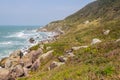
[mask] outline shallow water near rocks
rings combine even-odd
[[[0,26],[0,59],[7,56],[12,52],[15,50],[19,49],[23,49],[28,47],[34,44],[29,43],[29,39],[32,37],[33,38],[37,41],[40,41],[48,38],[48,36],[52,36],[52,33],[48,32],[36,32],[37,29],[41,27],[39,26]]]

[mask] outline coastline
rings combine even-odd
[[[37,42],[35,42],[35,39],[33,43],[31,43],[32,45],[24,49],[21,49],[13,51],[8,57],[5,57],[0,60],[0,69],[1,73],[0,75],[0,79],[4,79],[6,80],[11,79],[15,80],[16,78],[21,77],[28,76],[29,74],[28,72],[32,70],[36,70],[40,65],[37,65],[41,63],[42,62],[38,62],[42,59],[44,58],[37,57],[44,53],[44,44],[46,44],[56,41],[60,35],[60,33],[54,32],[53,31],[51,32],[47,31],[51,34],[45,39],[41,40]],[[50,54],[54,51],[50,51],[50,53],[48,50],[48,56],[45,55],[46,56],[42,56],[47,58],[48,57],[49,57],[49,53]],[[37,49],[34,49],[34,47],[36,47],[37,45]],[[40,31],[43,32],[48,32],[46,31]],[[14,71],[15,69],[15,73]],[[4,76],[1,76],[2,75]]]

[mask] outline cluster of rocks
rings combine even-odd
[[[58,61],[55,61],[51,62],[49,68],[48,66],[48,70],[52,70],[53,69],[61,66],[65,64],[66,64],[67,61],[75,56],[73,52],[73,49],[71,49],[64,52],[66,53],[62,56],[60,56],[56,59],[58,59]]]
[[[44,48],[44,44],[46,44],[54,41],[57,40],[60,34],[61,33],[55,33],[57,34],[53,36],[49,39],[41,41],[37,44],[39,44],[39,48],[36,50],[28,50],[27,49],[27,54],[25,54],[26,51],[18,50],[15,51],[8,56],[10,57],[6,57],[2,59],[1,58],[0,65],[1,68],[0,69],[1,74],[0,72],[0,80],[14,80],[19,77],[28,76],[29,71],[35,71],[40,67],[41,63],[45,62],[48,58],[49,59],[53,57],[53,51],[55,50],[51,50],[51,47],[47,47],[46,50],[50,50],[46,53],[43,53]],[[29,41],[30,43],[34,43],[35,41],[35,39],[34,38],[30,38]]]
[[[18,77],[28,76],[29,71],[35,71],[40,67],[41,63],[45,61],[47,59],[52,57],[54,55],[52,54],[54,50],[51,50],[46,53],[43,54],[43,49],[39,48],[39,49],[35,51],[35,50],[30,51],[28,54],[24,55],[23,54],[20,50],[18,50],[12,53],[9,57],[3,58],[0,62],[0,67],[1,65],[0,72],[1,72],[0,75],[0,80],[14,80]]]

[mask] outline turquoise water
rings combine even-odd
[[[6,57],[7,56],[12,52],[15,50],[19,49],[23,49],[32,45],[34,44],[29,43],[28,39],[29,41],[29,38],[33,37],[32,38],[36,39],[36,41],[39,41],[45,39],[49,36],[53,34],[45,32],[38,32],[40,33],[36,32],[37,27],[38,28],[40,28],[40,26],[0,26],[0,58]]]

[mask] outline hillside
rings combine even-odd
[[[47,52],[47,47],[51,47],[51,50],[54,50],[53,55],[54,53],[54,56],[41,65],[39,69],[36,71],[31,71],[29,77],[21,78],[17,80],[120,80],[120,0],[97,0],[89,4],[77,12],[67,17],[63,20],[51,22],[43,28],[49,31],[60,31],[58,30],[64,31],[64,33],[60,35],[58,39],[54,42],[50,43],[44,45],[45,49],[44,51]],[[68,61],[63,65],[52,70],[48,71],[47,69],[52,61],[58,61],[58,57],[60,56],[64,56],[65,54],[71,50],[72,49],[75,56],[68,59]],[[36,50],[37,46],[35,46]]]

